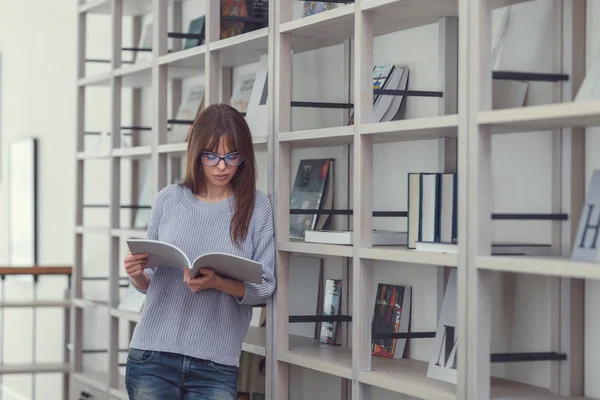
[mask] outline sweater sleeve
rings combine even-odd
[[[159,240],[159,231],[160,221],[162,217],[163,213],[164,203],[164,198],[166,195],[166,187],[157,194],[154,205],[153,205],[149,219],[147,229],[147,238],[153,240]],[[149,268],[145,268],[145,272],[149,275],[150,281],[152,281],[156,267],[151,267]],[[146,295],[147,290],[143,290],[139,288],[130,280],[130,284],[138,291]]]
[[[262,264],[262,283],[258,284],[245,282],[245,296],[241,299],[236,300],[241,304],[250,305],[263,304],[272,295],[276,287],[275,268],[275,256],[276,252],[275,245],[275,238],[273,226],[273,217],[271,204],[267,197],[266,204],[262,209],[262,220],[253,240],[254,242],[254,251],[253,260]]]

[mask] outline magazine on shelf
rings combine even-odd
[[[255,261],[231,254],[215,252],[203,254],[192,261],[188,258],[182,250],[175,246],[161,241],[146,239],[130,239],[126,241],[132,254],[148,253],[148,259],[147,267],[171,267],[183,270],[187,267],[190,271],[190,277],[195,278],[201,276],[200,269],[205,268],[211,269],[220,276],[228,278],[236,279],[243,282],[256,283],[262,283],[262,268],[261,264]]]

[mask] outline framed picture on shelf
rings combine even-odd
[[[14,141],[10,143],[8,155],[8,228],[9,255],[8,260],[10,266],[19,267],[32,267],[38,264],[38,231],[37,227],[38,179],[37,171],[38,161],[37,152],[38,154],[37,138],[26,138]]]

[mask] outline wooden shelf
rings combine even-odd
[[[354,34],[354,22],[355,4],[349,4],[313,15],[282,23],[279,30],[283,34],[292,34],[292,49],[296,54],[312,50],[323,48],[342,43],[345,40],[353,38]]]
[[[396,32],[431,24],[438,22],[440,18],[449,17],[458,17],[458,0],[447,0],[443,1],[433,0],[362,0],[361,5],[362,9],[373,14],[374,37],[375,36]],[[498,8],[520,3],[529,0],[490,0],[490,8]]]
[[[70,364],[60,363],[37,363],[33,364],[6,364],[0,365],[0,375],[17,374],[44,373],[69,373],[71,369]]]
[[[439,139],[449,137],[457,137],[458,119],[458,115],[449,115],[447,116],[437,116],[426,118],[418,118],[378,123],[362,124],[356,125],[355,129],[362,135],[373,137],[373,142],[391,142]]]
[[[122,229],[112,229],[111,231],[111,235],[116,237],[117,236],[127,239],[128,238],[146,238],[147,232],[145,229],[126,229],[120,228]]]
[[[433,379],[427,378],[426,374],[428,366],[427,362],[409,359],[387,359],[373,356],[371,359],[371,371],[365,372],[359,372],[358,379],[362,383],[426,400],[456,400],[456,385],[451,384]]]
[[[242,344],[242,351],[248,352],[262,356],[266,356],[266,328],[250,326]]]
[[[40,300],[36,301],[8,301],[0,302],[0,308],[67,308],[71,307],[72,303],[70,300]]]
[[[258,62],[261,56],[268,54],[268,28],[263,28],[254,31],[219,40],[210,44],[210,52],[219,52],[219,59],[222,66],[229,68],[248,64]]]
[[[303,147],[334,146],[352,143],[354,138],[354,126],[340,126],[342,127],[337,127],[287,132],[282,132],[278,134],[278,139],[280,143],[290,142],[294,148]]]
[[[128,321],[135,322],[139,322],[140,316],[140,314],[134,312],[123,310],[116,308],[112,308],[110,311],[110,315],[114,317],[123,319]]]
[[[346,257],[353,257],[353,248],[349,246],[324,244],[308,243],[301,240],[291,240],[287,242],[278,242],[278,250],[294,253],[321,256]]]
[[[289,342],[290,346],[289,350],[281,349],[277,349],[277,359],[290,364],[332,375],[348,379],[352,379],[352,353],[351,349],[344,347],[322,344],[316,340],[311,339],[298,336],[290,335]]]
[[[533,274],[551,276],[558,276],[585,279],[600,280],[600,264],[588,262],[572,261],[567,258],[506,256],[479,256],[477,260],[477,265],[479,269],[491,270],[509,272],[527,274]]]
[[[479,124],[483,126],[492,128],[492,133],[511,133],[550,130],[565,127],[581,127],[596,126],[600,125],[600,101],[592,101],[594,102],[570,103],[562,103],[498,110],[480,112],[478,118]]]
[[[152,148],[149,146],[137,146],[133,147],[112,149],[112,157],[129,158],[148,158],[152,153]]]
[[[397,246],[375,246],[377,247],[362,248],[358,251],[361,258],[375,260],[405,263],[430,265],[435,266],[443,266],[456,267],[458,263],[458,259],[457,255],[453,254],[433,253],[416,251],[405,247]]]
[[[205,67],[206,47],[205,45],[202,45],[175,52],[159,57],[158,62],[159,65],[168,65],[171,69],[179,68],[194,69],[196,73],[200,72]]]

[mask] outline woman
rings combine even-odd
[[[192,126],[188,137],[187,160],[184,182],[164,187],[157,195],[148,224],[148,238],[168,242],[182,249],[191,260],[206,252],[225,252],[253,259],[261,263],[263,270],[262,284],[245,283],[217,276],[210,270],[201,270],[202,277],[191,279],[189,272],[174,268],[146,268],[147,254],[130,254],[125,259],[125,268],[134,287],[146,295],[145,305],[133,335],[127,359],[126,384],[130,400],[204,399],[234,400],[237,396],[238,367],[242,343],[248,328],[254,304],[264,303],[275,290],[274,264],[275,250],[272,208],[269,198],[263,193],[256,190],[255,161],[251,134],[244,118],[238,111],[228,105],[211,105],[198,115]]]

